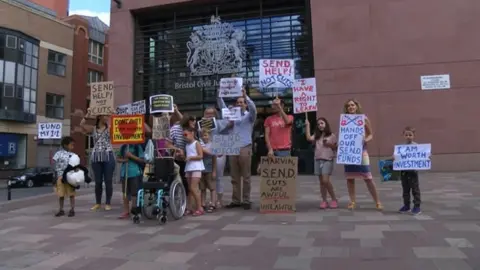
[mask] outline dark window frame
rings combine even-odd
[[[47,92],[46,94],[45,105],[45,116],[49,118],[58,119],[65,119],[65,96]],[[57,104],[57,98],[61,98],[62,102],[61,101],[62,105]],[[61,117],[60,115],[56,115],[57,109],[60,109],[61,113]],[[53,101],[52,105],[48,102],[50,96]],[[51,112],[50,114],[52,108],[53,110],[53,115]]]
[[[67,69],[67,55],[57,51],[52,50],[48,50],[48,56],[47,71],[49,75],[52,75],[62,77],[66,77]],[[57,69],[59,67],[63,67],[63,74],[59,73]],[[59,60],[59,56],[63,57],[64,61]],[[51,59],[51,55],[53,55],[53,60]]]

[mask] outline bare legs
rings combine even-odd
[[[379,199],[378,192],[376,188],[375,182],[371,179],[364,179],[365,182],[368,190],[376,204],[376,209],[380,210],[384,209]],[[350,200],[350,202],[347,208],[352,210],[355,209],[356,205],[355,183],[355,179],[347,179],[347,187]]]
[[[327,194],[330,195],[330,196],[333,201],[337,201],[337,198],[336,198],[333,186],[330,180],[330,176],[328,175],[321,175],[323,176],[319,176],[320,189],[321,197],[322,201],[327,201]]]

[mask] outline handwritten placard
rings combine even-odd
[[[309,78],[303,79],[295,80],[293,88],[294,114],[317,111],[317,99],[316,82],[315,78]]]
[[[219,97],[239,97],[243,95],[242,93],[243,79],[244,78],[222,78],[220,81],[219,93]]]
[[[220,155],[235,156],[240,155],[241,142],[241,138],[239,133],[232,133],[234,134],[222,135],[218,134],[214,134],[212,137],[212,151],[214,155]]]
[[[260,188],[260,213],[291,213],[296,211],[296,184],[298,157],[276,157],[272,158],[266,157],[261,157],[260,174],[261,179]]]
[[[241,120],[242,113],[241,112],[241,108],[239,107],[233,107],[229,108],[222,108],[222,118],[230,121],[236,121]]]
[[[408,144],[406,145],[395,145],[394,150],[394,155],[393,170],[397,171],[406,170],[431,170],[431,162],[430,158],[431,154],[431,144]]]
[[[125,116],[113,115],[111,118],[110,132],[111,134],[111,144],[135,144],[144,143],[145,139],[144,126],[144,115],[133,115]]]
[[[111,115],[115,113],[114,100],[114,91],[115,89],[113,80],[108,82],[100,82],[90,83],[90,110],[92,116],[105,115]]]
[[[295,73],[294,60],[288,59],[263,59],[259,61],[259,72],[260,70],[259,79],[259,86],[262,88],[289,88],[293,86],[295,78]]]
[[[38,139],[61,139],[62,137],[62,128],[63,124],[61,122],[57,122],[55,123],[39,123],[38,126]]]
[[[342,114],[340,117],[340,125],[338,146],[337,159],[337,164],[356,165],[362,165],[363,148],[363,144],[365,129],[365,115],[361,114]]]
[[[145,100],[140,100],[142,101],[137,101],[132,103],[118,106],[116,110],[116,114],[119,115],[132,115],[145,114],[146,112],[146,104]]]
[[[150,96],[150,112],[151,114],[160,113],[173,113],[174,111],[174,107],[173,96],[169,95],[159,94],[161,95]]]
[[[152,132],[152,139],[158,140],[163,139],[169,138],[170,136],[170,120],[168,116],[165,115],[160,117],[154,117],[153,119]]]

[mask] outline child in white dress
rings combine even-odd
[[[185,172],[187,180],[189,184],[189,193],[187,201],[190,209],[186,211],[186,215],[191,214],[194,216],[199,216],[204,214],[204,210],[201,203],[201,194],[200,190],[199,185],[202,175],[202,173],[205,169],[203,161],[203,151],[200,143],[195,138],[195,130],[191,128],[188,128],[184,130],[183,134],[186,140],[186,161]]]

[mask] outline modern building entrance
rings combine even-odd
[[[220,78],[234,76],[243,77],[248,93],[257,105],[262,116],[267,116],[270,102],[277,95],[286,101],[291,112],[291,89],[260,89],[258,85],[259,59],[295,59],[296,78],[314,77],[309,0],[263,0],[229,1],[224,0],[206,4],[196,2],[162,6],[133,12],[136,19],[134,62],[135,66],[134,89],[134,100],[148,99],[153,94],[165,93],[173,96],[181,111],[197,116],[201,116],[205,108],[216,104],[216,93]],[[312,169],[308,162],[304,163],[303,158],[313,158],[311,148],[305,141],[303,130],[304,115],[295,115],[294,142],[294,155],[302,157],[299,168],[300,172],[310,173]],[[315,118],[315,113],[311,113],[313,122]]]

